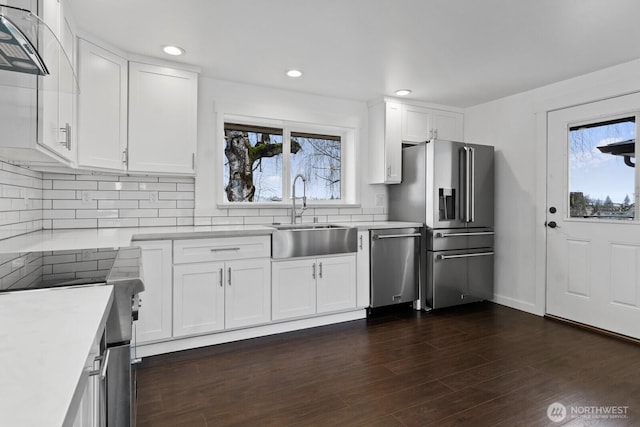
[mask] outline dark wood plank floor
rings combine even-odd
[[[536,426],[557,425],[580,426],[640,426],[640,346],[561,323],[490,303],[482,303],[431,313],[420,313],[410,310],[395,310],[376,313],[369,319],[148,358],[138,368],[138,427],[261,426]],[[573,417],[570,410],[585,411],[587,407],[610,407],[626,407],[626,418]],[[563,403],[569,413],[563,422],[554,423],[547,417],[547,408],[554,402]]]

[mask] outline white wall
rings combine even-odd
[[[616,96],[640,90],[640,60],[631,62],[491,102],[465,109],[465,140],[469,142],[494,145],[496,149],[496,241],[495,302],[538,314],[544,314],[545,270],[545,230],[544,225],[546,210],[546,115],[548,111]]]
[[[206,78],[199,78],[198,124],[198,153],[196,187],[196,206],[195,219],[196,225],[258,223],[286,221],[290,212],[287,208],[264,207],[259,209],[253,207],[239,208],[219,207],[220,196],[223,192],[222,173],[223,158],[222,131],[222,114],[232,114],[261,118],[340,127],[355,129],[356,144],[348,154],[356,168],[352,170],[357,197],[349,207],[314,208],[305,212],[303,219],[311,221],[313,216],[319,216],[320,221],[355,220],[386,220],[386,206],[376,206],[376,194],[383,194],[386,201],[386,186],[368,184],[367,122],[368,112],[366,103],[283,90]]]

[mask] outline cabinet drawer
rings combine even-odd
[[[231,260],[253,258],[270,257],[271,253],[271,240],[270,236],[250,236],[248,237],[233,237],[201,239],[178,240],[174,241],[174,264],[199,262]]]

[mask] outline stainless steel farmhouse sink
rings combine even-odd
[[[275,230],[272,235],[272,258],[276,259],[348,253],[357,251],[357,229],[355,228],[326,224],[288,224],[286,225],[274,225]]]

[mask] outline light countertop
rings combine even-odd
[[[268,235],[274,232],[274,228],[267,225],[219,225],[217,226],[197,226],[118,228],[42,230],[6,239],[0,241],[0,253],[40,251],[67,250],[104,247],[122,247],[135,245],[135,241],[219,237],[259,235]],[[410,227],[423,226],[419,223],[390,221],[379,221],[375,222],[338,222],[334,224],[356,227],[360,230]]]
[[[47,290],[38,290],[0,294],[0,382],[3,392],[0,401],[0,425],[16,427],[66,426],[72,423],[88,379],[88,370],[86,362],[98,333],[104,329],[108,312],[113,301],[112,287],[107,285]]]

